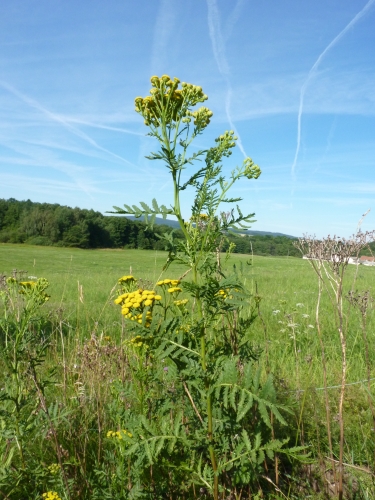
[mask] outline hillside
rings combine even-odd
[[[295,239],[297,237],[281,233],[265,231],[261,231],[249,229],[250,230],[236,230],[232,232],[243,235],[265,236],[280,237],[286,237],[291,239]],[[166,219],[155,217],[155,224],[160,225],[165,225],[177,229],[179,228],[179,224],[176,220]],[[138,218],[131,216],[127,216],[128,219],[134,221],[142,221],[143,219],[142,217]]]
[[[71,247],[90,249],[99,248],[119,248],[165,250],[164,234],[175,230],[175,237],[182,236],[176,221],[158,218],[153,228],[148,228],[142,220],[131,217],[104,215],[97,211],[45,203],[36,203],[29,200],[23,201],[0,199],[0,243],[23,243],[33,245]],[[227,234],[228,241],[223,242],[222,250],[226,251],[230,243],[234,244],[234,253],[280,256],[301,256],[293,245],[293,237],[276,233],[248,230],[250,231]]]

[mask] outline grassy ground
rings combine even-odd
[[[317,333],[315,318],[317,295],[317,279],[308,261],[294,258],[280,258],[234,255],[226,265],[227,270],[243,274],[248,289],[261,297],[259,315],[254,324],[252,334],[254,345],[262,347],[262,357],[265,370],[272,372],[277,382],[280,398],[293,409],[295,416],[291,424],[293,441],[302,442],[310,448],[314,456],[326,457],[325,415],[321,350]],[[136,250],[88,250],[4,244],[0,246],[0,271],[8,275],[15,269],[27,271],[26,276],[46,277],[50,282],[51,299],[47,306],[52,312],[60,315],[79,343],[90,337],[92,330],[120,341],[123,331],[119,310],[112,302],[117,280],[122,275],[131,273],[135,276],[155,283],[161,276],[160,272],[166,259],[166,253]],[[346,439],[345,462],[360,467],[373,467],[374,446],[371,414],[369,408],[366,382],[367,370],[360,316],[356,311],[346,308],[348,367],[348,385],[345,406]],[[332,430],[334,440],[338,440],[338,426],[334,416],[337,408],[341,369],[341,355],[338,335],[330,303],[325,297],[322,306],[322,331],[327,360],[329,395],[333,418]],[[355,290],[369,290],[374,297],[374,267],[349,266],[345,286],[348,291],[356,277]],[[371,306],[367,319],[367,331],[371,364],[371,378],[375,377],[374,362],[375,328]],[[65,349],[70,364],[75,364],[78,347],[73,345],[71,339]],[[162,277],[178,278],[185,271],[182,267],[172,265]]]
[[[117,280],[122,275],[131,273],[135,276],[155,283],[161,277],[178,278],[186,269],[174,264],[165,272],[160,274],[167,257],[166,252],[139,250],[89,250],[4,244],[0,247],[0,271],[9,275],[14,269],[27,271],[27,276],[46,277],[50,282],[51,299],[47,306],[53,310],[63,308],[65,316],[76,322],[88,322],[89,331],[96,321],[101,321],[103,328],[110,328],[119,318],[118,310],[109,299],[113,295]],[[290,378],[290,359],[298,357],[292,362],[301,364],[299,385],[305,386],[316,380],[317,387],[321,386],[321,367],[317,337],[314,325],[317,291],[317,279],[308,261],[298,258],[249,256],[235,254],[226,264],[227,272],[234,271],[243,274],[248,289],[261,297],[260,310],[266,326],[266,332],[259,317],[254,326],[254,341],[263,344],[265,334],[268,342],[270,366],[273,372],[283,379]],[[360,324],[356,315],[352,315],[348,337],[349,356],[349,381],[356,381],[365,378],[365,370],[362,357]],[[329,375],[329,385],[338,384],[340,354],[337,343],[337,333],[330,305],[326,300],[323,304],[324,322],[324,334],[326,338],[328,358],[333,360]],[[346,289],[350,288],[356,273],[356,289],[370,291],[374,297],[374,268],[362,266],[348,266]],[[294,377],[289,382],[295,389],[297,382]],[[371,316],[368,325],[370,331],[374,327]]]

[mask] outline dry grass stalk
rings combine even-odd
[[[344,275],[351,258],[358,259],[360,253],[375,237],[375,231],[367,232],[359,231],[348,239],[329,235],[321,240],[306,235],[296,242],[296,247],[308,258],[311,265],[318,277],[319,284],[319,291],[317,309],[317,325],[320,339],[322,338],[319,326],[319,311],[322,288],[326,289],[334,311],[340,340],[342,369],[341,370],[341,385],[338,418],[340,430],[339,456],[338,467],[339,478],[337,492],[339,500],[343,500],[343,468],[344,434],[343,405],[344,404],[347,368],[346,333],[344,326],[343,293]],[[327,386],[324,348],[322,354],[325,393],[327,393]],[[329,427],[328,417],[329,413],[329,406],[328,395],[326,395],[327,431]],[[332,446],[330,442],[330,454],[333,459]],[[322,341],[321,346],[325,347]]]

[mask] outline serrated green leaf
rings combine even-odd
[[[157,202],[155,198],[152,199],[152,204],[154,211],[158,213],[160,212],[160,208],[158,206]]]
[[[149,440],[145,440],[144,442],[143,440],[143,445],[145,449],[146,454],[148,458],[150,466],[151,465],[153,465],[153,459],[150,447],[148,441]]]
[[[140,204],[146,213],[149,214],[153,211],[152,210],[146,203],[141,201]]]
[[[176,438],[172,438],[169,440],[168,449],[169,450],[167,450],[169,454],[172,454],[176,443],[177,441],[177,439]]]
[[[260,464],[265,460],[265,454],[263,450],[261,450],[263,449],[259,450],[258,454],[257,463]]]

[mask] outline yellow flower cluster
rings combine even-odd
[[[177,293],[182,291],[183,290],[179,287],[172,287],[168,289],[168,293],[173,293],[177,292]]]
[[[49,491],[47,492],[42,494],[42,498],[46,500],[61,500],[57,492],[53,491]]]
[[[191,118],[193,118],[195,126],[201,129],[204,129],[210,122],[211,117],[213,116],[213,112],[206,107],[202,106],[197,110],[193,112],[187,111],[186,114],[186,118],[183,119],[184,122],[190,122]]]
[[[18,283],[20,287],[18,291],[21,295],[25,295],[29,297],[33,297],[34,300],[40,304],[40,305],[49,300],[50,296],[44,291],[49,287],[49,282],[44,278],[40,278],[36,281],[23,281]],[[11,279],[9,279],[13,281],[7,281],[9,285],[18,282],[12,278]]]
[[[226,299],[228,296],[228,290],[225,290],[221,289],[216,295],[220,297],[221,298]]]
[[[130,438],[132,438],[133,437],[131,433],[128,431],[124,429],[123,429],[119,431],[115,431],[109,430],[107,433],[107,438],[115,438],[119,440],[121,440],[123,439],[123,435],[127,436]]]
[[[114,302],[118,305],[122,305],[122,314],[127,318],[142,324],[143,310],[144,312],[145,307],[152,309],[156,301],[159,301],[163,298],[154,291],[139,289],[138,290],[121,294]],[[147,310],[145,326],[150,327],[152,316],[151,310]]]
[[[187,115],[186,111],[188,107],[204,101],[208,98],[203,92],[201,87],[183,82],[181,85],[182,89],[177,89],[180,81],[177,77],[172,79],[167,75],[162,75],[162,77],[152,76],[151,81],[152,87],[150,91],[150,96],[135,98],[135,111],[139,113],[143,116],[146,125],[160,126],[162,117],[166,120],[166,123],[176,122],[181,116],[184,121],[190,121],[190,118],[184,119]]]
[[[36,286],[36,282],[34,281],[24,281],[19,283],[20,285],[26,288],[32,288]]]
[[[48,471],[53,475],[57,474],[58,473],[60,469],[60,465],[55,463],[56,464],[50,464],[52,465],[48,466]]]
[[[190,219],[190,221],[195,222],[208,222],[210,218],[209,215],[203,213],[201,214],[193,215]]]
[[[131,339],[130,342],[135,347],[142,347],[143,344],[142,337],[138,335],[137,336]]]
[[[124,276],[120,278],[119,277],[118,283],[121,284],[133,282],[135,281],[135,278],[131,275],[126,275],[128,276]]]
[[[183,306],[187,304],[188,300],[189,299],[182,299],[180,300],[175,300],[174,303],[176,306]]]
[[[180,283],[180,280],[165,279],[156,283],[157,286],[161,286],[166,285],[170,286],[175,287]]]

